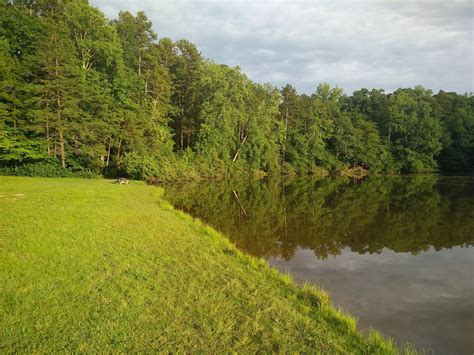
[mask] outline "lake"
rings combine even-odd
[[[196,216],[225,234],[241,249],[257,257],[265,258],[271,266],[291,274],[299,283],[308,282],[320,285],[329,292],[333,303],[357,318],[361,330],[373,327],[400,344],[407,342],[440,354],[472,354],[474,350],[474,176],[452,176],[420,175],[416,176],[375,176],[360,180],[345,178],[331,178],[317,179],[303,178],[226,182],[210,181],[180,185],[165,185],[165,197],[176,207]]]

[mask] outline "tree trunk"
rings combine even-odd
[[[64,129],[62,126],[62,121],[61,112],[62,108],[61,99],[60,93],[58,88],[56,91],[56,108],[57,122],[58,122],[60,126],[59,133],[60,144],[61,166],[64,170],[66,166],[65,146],[64,137]],[[58,61],[56,58],[56,77],[58,74]]]
[[[119,168],[120,164],[120,156],[121,150],[122,138],[120,138],[119,141],[117,151],[117,165]]]
[[[241,141],[241,145],[234,156],[233,161],[234,162],[235,162],[241,150],[243,145],[245,142],[248,136],[248,133],[244,138],[242,142]]]
[[[49,158],[51,155],[50,139],[49,126],[49,120],[46,120],[46,136],[47,152]]]
[[[184,143],[184,106],[185,105],[181,104],[181,112],[180,129],[180,148],[183,149]],[[181,99],[180,100],[181,102]]]
[[[61,162],[61,166],[64,170],[66,166],[65,145],[63,131],[63,130],[61,127],[59,131],[60,144]]]
[[[139,55],[138,66],[138,75],[141,75],[141,67],[142,59],[141,55]]]
[[[110,158],[111,146],[110,139],[109,141],[108,150],[107,152],[106,167],[110,166],[109,165]]]

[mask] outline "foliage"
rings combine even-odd
[[[434,171],[438,168],[435,158],[441,150],[441,128],[439,120],[433,111],[433,98],[431,92],[420,87],[414,89],[398,89],[389,99],[389,109],[388,137],[393,157],[396,162],[397,170],[408,172],[415,172]]]
[[[466,95],[461,96],[454,93],[448,93],[441,91],[435,97],[441,119],[441,124],[443,131],[442,141],[443,145],[439,158],[440,166],[446,170],[453,171],[465,171],[471,169],[474,165],[474,97]]]
[[[271,85],[254,83],[237,67],[233,68],[204,59],[194,44],[184,39],[176,41],[159,37],[145,13],[121,11],[115,20],[109,21],[102,12],[85,1],[50,2],[9,1],[0,3],[0,165],[10,167],[55,159],[63,169],[85,170],[106,176],[127,175],[140,179],[152,176],[160,181],[209,177],[238,176],[260,171],[264,174],[306,174],[347,171],[359,167],[370,172],[421,172],[443,170],[470,171],[474,165],[474,102],[472,96],[440,91],[437,95],[421,87],[397,90],[389,95],[382,90],[361,89],[348,96],[340,88],[320,83],[311,95],[300,94],[289,84],[279,90]]]
[[[0,175],[13,176],[47,177],[73,177],[89,179],[92,178],[97,178],[100,176],[89,171],[80,170],[78,171],[74,171],[67,169],[62,169],[58,163],[54,161],[43,161],[36,163],[31,163],[23,164],[19,166],[15,167],[0,167]]]

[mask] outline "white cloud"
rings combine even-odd
[[[303,92],[312,92],[317,83],[324,81],[343,87],[349,92],[361,87],[392,89],[420,84],[436,91],[440,89],[462,92],[473,91],[473,21],[472,4],[471,0],[431,1],[414,0],[410,1],[311,1],[243,0],[221,1],[149,0],[123,2],[116,0],[91,0],[92,4],[103,10],[109,18],[115,18],[120,9],[133,11],[144,10],[153,22],[157,34],[175,39],[186,38],[195,43],[205,56],[217,62],[241,67],[253,80],[272,83],[279,86],[289,82]]]

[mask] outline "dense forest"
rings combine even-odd
[[[245,174],[294,174],[344,172],[357,167],[368,171],[396,173],[471,170],[474,165],[474,96],[441,91],[436,94],[422,87],[398,89],[392,93],[376,90],[361,89],[348,96],[338,87],[319,84],[312,95],[300,94],[289,84],[280,89],[268,84],[253,83],[240,69],[217,64],[203,57],[194,44],[188,41],[158,37],[145,13],[119,12],[117,19],[110,20],[86,1],[34,0],[10,1],[0,4],[0,174],[126,176],[137,178],[152,178],[160,181],[184,178],[215,177]]]

